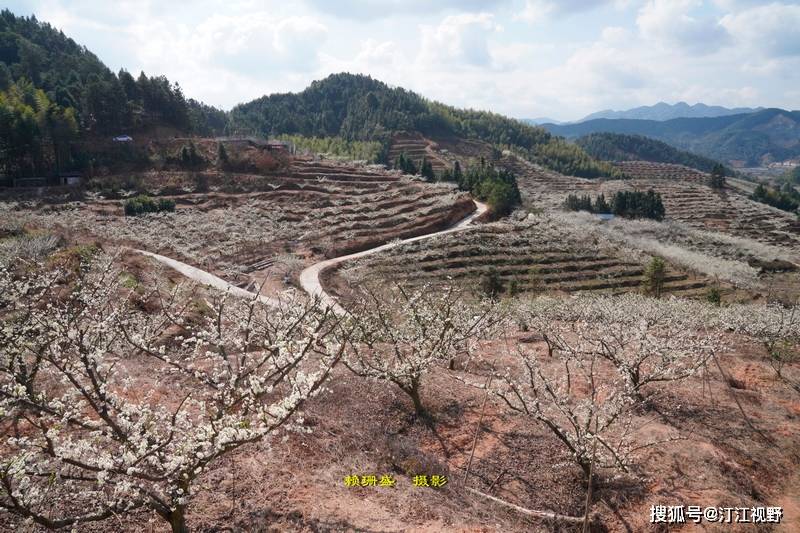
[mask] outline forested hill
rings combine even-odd
[[[124,70],[117,75],[112,72],[91,52],[47,23],[40,22],[34,17],[17,17],[7,9],[0,12],[0,92],[16,92],[18,97],[4,98],[5,115],[23,112],[13,106],[14,101],[25,100],[38,89],[47,97],[48,102],[38,101],[38,107],[51,105],[73,110],[78,128],[82,133],[117,134],[133,130],[165,125],[187,132],[210,133],[224,129],[226,117],[223,112],[185,97],[177,84],[172,84],[164,77],[148,77],[142,73],[135,78]],[[30,105],[33,114],[47,112]]]
[[[633,135],[642,135],[666,142],[676,147],[718,160],[727,162],[739,160],[751,165],[759,164],[773,160],[785,160],[800,156],[800,111],[788,111],[780,109],[767,109],[749,114],[704,118],[682,118],[664,121],[621,119],[601,119],[566,125],[545,125],[546,129],[554,134],[574,138],[598,132],[609,132]]]
[[[262,135],[295,134],[320,137],[339,136],[349,140],[372,140],[396,131],[416,131],[431,136],[453,136],[479,138],[497,145],[515,145],[529,148],[548,141],[551,136],[542,129],[530,126],[504,116],[489,112],[458,109],[431,101],[403,88],[394,88],[369,76],[340,73],[315,82],[301,92],[269,95],[235,107],[230,114],[231,129],[245,131]]]
[[[98,145],[116,135],[129,133],[144,139],[158,127],[167,127],[182,133],[205,136],[244,133],[263,136],[292,135],[387,142],[394,132],[415,131],[431,137],[452,137],[478,139],[499,148],[507,148],[556,171],[590,178],[619,176],[619,171],[607,163],[590,158],[582,149],[541,129],[492,112],[459,109],[429,100],[401,88],[394,88],[364,75],[336,74],[314,82],[301,93],[269,95],[238,106],[228,114],[185,97],[180,87],[163,77],[134,76],[124,70],[115,75],[95,55],[53,27],[32,17],[17,17],[7,10],[0,11],[0,132],[0,170],[7,176],[53,175],[64,170],[83,170],[91,166]]]
[[[593,133],[576,139],[576,144],[583,148],[589,155],[598,159],[608,161],[622,161],[635,160],[679,164],[706,172],[711,172],[718,163],[715,160],[677,149],[663,142],[640,135],[630,135],[611,133]],[[726,168],[726,173],[733,176],[733,170]]]
[[[527,157],[559,172],[587,177],[614,176],[618,174],[612,166],[592,159],[578,147],[553,136],[544,130],[492,112],[461,109],[428,100],[413,92],[400,88],[394,88],[369,76],[340,73],[312,83],[308,88],[298,93],[274,94],[237,106],[230,112],[229,129],[233,132],[266,136],[279,135],[301,135],[311,137],[340,137],[347,140],[386,141],[394,132],[416,131],[430,137],[453,137],[477,139],[499,147],[511,148]]]

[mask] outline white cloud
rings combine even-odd
[[[692,53],[709,53],[714,52],[727,43],[729,37],[725,28],[716,21],[710,18],[698,18],[691,13],[703,4],[701,0],[650,0],[640,10],[637,19],[637,24],[641,34],[645,38],[665,48],[672,48],[677,47]]]
[[[439,14],[443,11],[452,10],[462,12],[480,12],[494,9],[510,2],[510,0],[341,0],[337,1],[323,0],[306,0],[309,5],[315,9],[340,18],[360,20],[381,19],[390,17]]]
[[[591,10],[606,5],[613,5],[620,10],[630,4],[631,0],[526,0],[522,10],[514,16],[515,19],[525,21],[531,23],[537,23],[554,16],[566,15],[578,12]]]
[[[493,15],[486,13],[480,14],[467,14],[451,15],[444,18],[439,25],[435,27],[423,25],[419,28],[422,35],[422,44],[418,62],[424,64],[448,64],[452,66],[491,67],[492,59],[488,44],[488,35],[502,30],[495,22]]]
[[[552,116],[558,119],[577,118],[602,108],[627,108],[661,101],[698,101],[733,106],[796,106],[800,74],[798,2],[757,2],[753,0],[695,0],[490,0],[486,1],[362,0],[286,2],[267,0],[196,0],[189,10],[183,2],[76,0],[9,0],[14,13],[35,13],[88,47],[115,70],[123,66],[136,74],[139,69],[180,82],[186,95],[226,108],[268,93],[301,90],[311,81],[339,71],[360,72],[450,104],[492,110],[516,116]],[[548,20],[533,30],[514,20]]]
[[[722,19],[721,23],[736,39],[745,44],[748,48],[759,51],[768,57],[777,57],[800,56],[800,5],[793,5],[777,3],[755,7],[727,15]]]

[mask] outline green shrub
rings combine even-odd
[[[508,214],[522,201],[515,175],[506,169],[498,169],[489,164],[482,158],[479,164],[470,166],[466,172],[462,172],[460,165],[457,161],[453,170],[446,169],[440,176],[440,181],[455,181],[462,190],[468,191],[476,198],[487,203],[494,214],[501,216]]]
[[[503,292],[504,287],[503,282],[496,268],[492,266],[487,273],[482,278],[480,283],[482,292],[488,296],[494,298]]]
[[[139,196],[126,200],[124,204],[124,211],[126,216],[136,216],[148,213],[163,212],[161,211],[173,212],[175,209],[175,201],[163,198],[155,200],[145,195],[139,195]]]
[[[656,297],[660,297],[663,291],[663,287],[666,279],[666,263],[659,257],[653,257],[652,259],[644,271],[643,280],[646,292],[651,295]]]
[[[718,286],[713,286],[709,287],[706,293],[706,300],[713,305],[720,306],[722,301],[721,296],[721,292]]]

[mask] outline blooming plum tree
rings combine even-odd
[[[517,308],[519,319],[546,341],[550,355],[555,351],[570,352],[577,358],[596,355],[610,362],[625,381],[628,395],[638,402],[643,402],[652,391],[647,392],[647,384],[680,380],[692,375],[706,364],[709,357],[720,345],[719,336],[703,324],[702,315],[703,306],[678,301],[662,302],[636,294],[627,294],[614,297],[579,297],[563,300],[544,298],[522,302]]]
[[[318,393],[343,352],[347,335],[338,319],[314,303],[289,302],[273,309],[256,300],[241,300],[218,294],[203,298],[181,285],[169,291],[157,286],[138,296],[120,283],[120,272],[107,257],[78,272],[0,271],[0,413],[5,434],[0,472],[0,508],[47,528],[71,527],[144,508],[152,509],[177,532],[187,531],[186,516],[198,478],[213,462],[243,445],[265,439],[280,428],[303,427],[298,413],[306,400]]]
[[[466,349],[470,339],[489,334],[500,318],[497,306],[490,302],[469,303],[461,292],[452,287],[409,289],[399,285],[392,289],[383,291],[364,289],[351,316],[355,332],[343,363],[358,376],[392,382],[411,398],[416,413],[421,416],[428,416],[420,396],[421,380],[435,365],[448,365],[452,357]]]
[[[616,297],[576,297],[564,300],[545,298],[523,301],[516,307],[517,321],[542,338],[547,348],[547,356],[538,355],[534,350],[517,347],[516,354],[522,370],[498,373],[494,392],[512,410],[530,416],[544,425],[564,444],[588,480],[592,480],[593,463],[605,468],[627,470],[633,462],[637,451],[658,444],[635,438],[634,411],[652,396],[646,385],[684,379],[699,369],[718,346],[716,336],[697,326],[702,320],[696,315],[683,315],[693,304],[660,301],[635,294]]]

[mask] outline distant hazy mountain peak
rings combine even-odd
[[[577,122],[583,122],[596,119],[631,119],[665,121],[677,118],[697,118],[716,117],[750,113],[762,110],[764,108],[728,108],[720,106],[712,106],[702,103],[691,105],[683,101],[672,104],[663,101],[651,106],[644,106],[622,111],[604,110],[589,115]]]
[[[560,121],[547,117],[539,117],[535,118],[524,118],[520,120],[523,122],[534,126],[544,124],[562,124],[565,122]]]

